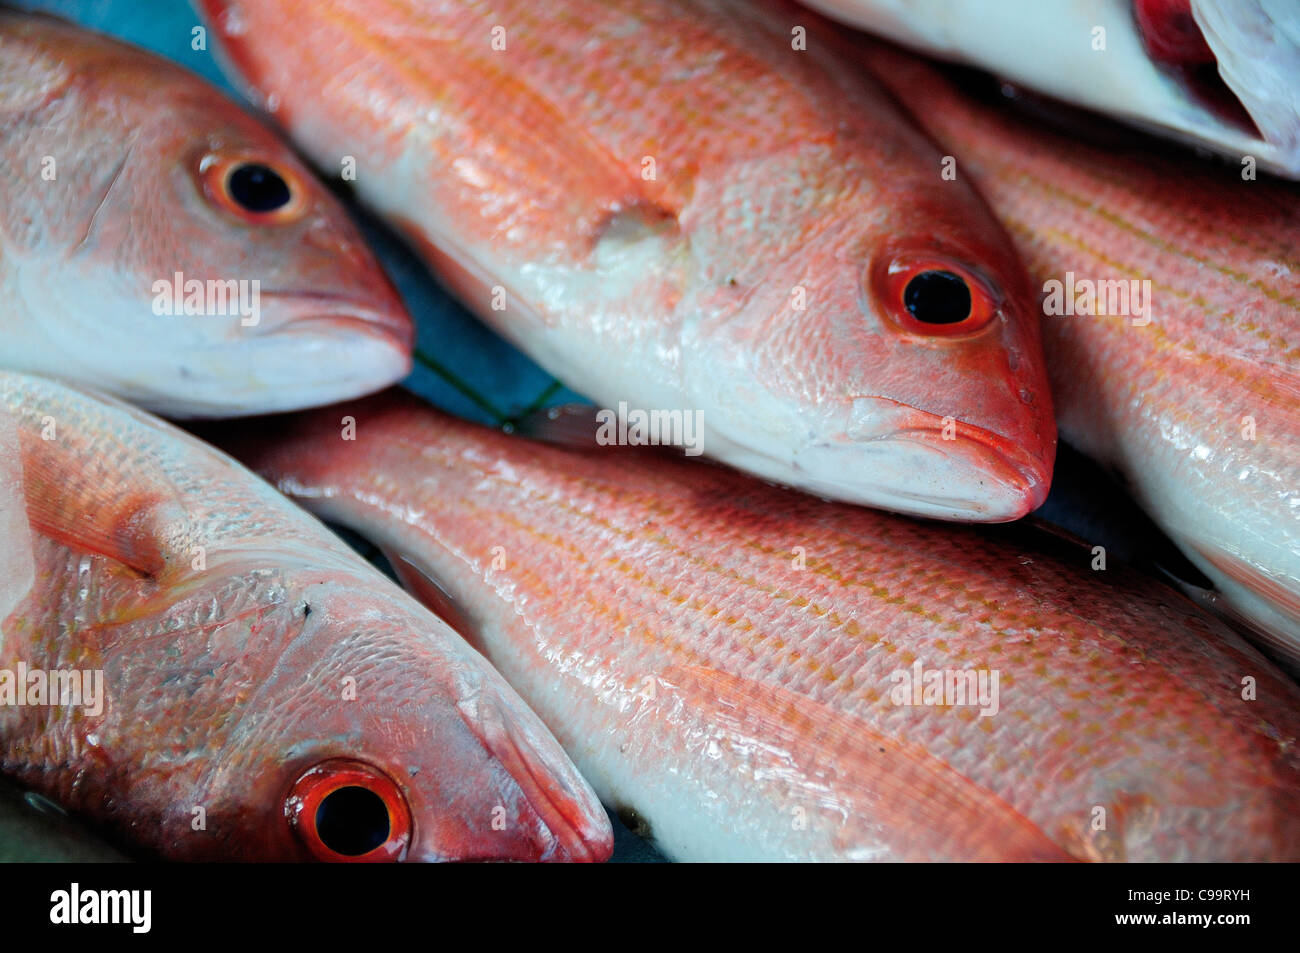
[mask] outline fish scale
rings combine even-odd
[[[454,420],[406,396],[394,393],[293,418],[272,418],[258,435],[223,433],[237,454],[318,515],[364,534],[390,554],[404,579],[436,607],[446,591],[469,637],[541,714],[606,803],[636,812],[668,854],[681,859],[1279,859],[1300,851],[1300,763],[1295,746],[1299,690],[1229,631],[1174,592],[1119,568],[1093,574],[1086,546],[945,528],[801,496],[707,465],[631,450],[586,453],[522,440]],[[895,674],[920,661],[925,669],[999,670],[1000,710],[985,718],[969,707],[895,704]],[[1260,685],[1260,701],[1244,702],[1241,679],[1250,674]],[[355,417],[356,441],[339,440],[339,420]],[[1107,829],[1091,829],[1097,807],[1107,811]]]
[[[0,513],[6,553],[31,555],[2,581],[19,580],[0,619],[0,684],[12,691],[21,664],[30,672],[92,669],[102,673],[102,711],[78,704],[0,704],[0,770],[89,819],[147,856],[181,860],[345,860],[315,827],[315,814],[290,822],[307,777],[338,786],[369,786],[388,808],[388,836],[397,845],[379,860],[590,860],[608,857],[613,839],[599,803],[537,718],[469,646],[316,522],[226,456],[145,414],[54,382],[0,371],[0,446],[18,448],[16,470],[0,471]],[[339,762],[366,767],[365,785],[335,783]],[[337,819],[344,828],[357,822],[341,807]],[[196,808],[203,808],[206,826],[194,826]]]
[[[1270,179],[1242,180],[1240,166],[1209,165],[1152,151],[1094,146],[967,97],[933,68],[892,48],[864,42],[864,60],[936,137],[943,139],[1007,224],[1035,280],[1043,287],[1071,272],[1090,281],[1119,278],[1151,281],[1150,324],[1138,328],[1124,316],[1044,316],[1044,337],[1060,428],[1068,441],[1121,473],[1147,511],[1221,591],[1230,609],[1252,623],[1271,650],[1300,665],[1300,297],[1300,187]],[[1256,426],[1254,440],[1242,433],[1248,419]]]
[[[736,467],[835,498],[961,521],[1002,521],[1025,514],[1044,498],[1056,443],[1034,320],[1025,320],[1032,298],[1008,237],[964,182],[935,190],[942,155],[850,61],[832,26],[792,3],[725,0],[562,0],[549,4],[358,0],[333,3],[208,1],[200,5],[243,85],[324,169],[355,157],[357,197],[406,233],[442,279],[485,321],[572,388],[606,407],[675,410],[699,415],[703,453]],[[941,315],[903,301],[911,278],[938,269],[962,281],[972,297],[968,315]],[[940,435],[949,417],[955,430],[951,442]]]

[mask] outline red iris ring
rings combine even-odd
[[[299,220],[306,211],[308,190],[301,177],[293,171],[253,155],[221,156],[209,153],[200,158],[198,169],[200,186],[205,196],[222,211],[246,223],[258,225],[285,225]],[[237,202],[232,195],[230,185],[231,176],[239,169],[251,165],[264,167],[273,172],[287,185],[290,195],[289,202],[270,211],[260,212],[249,209]]]
[[[399,788],[388,775],[362,762],[340,759],[323,762],[311,768],[296,781],[284,805],[286,819],[304,845],[316,859],[328,862],[364,863],[402,861],[410,844],[412,829],[410,810]],[[348,797],[358,789],[369,793],[378,799],[386,816],[387,834],[377,846],[359,853],[341,850],[340,838],[321,835],[326,818],[322,810],[329,798]]]
[[[910,334],[927,338],[965,338],[983,331],[1000,311],[1000,301],[989,282],[956,260],[938,255],[911,256],[900,255],[883,259],[873,267],[869,281],[876,300],[883,304],[883,313],[900,329]],[[965,283],[970,295],[970,311],[962,320],[935,323],[919,320],[907,307],[907,289],[914,279],[928,272],[938,272],[953,276]]]

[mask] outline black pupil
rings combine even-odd
[[[316,826],[318,837],[325,846],[336,853],[346,856],[361,856],[387,842],[390,832],[388,811],[382,799],[371,790],[356,786],[346,786],[331,792],[319,804],[316,814]]]
[[[280,175],[268,167],[258,164],[245,164],[236,168],[229,176],[228,189],[233,200],[249,211],[263,213],[274,211],[288,204],[291,198],[289,186]]]
[[[953,324],[964,320],[970,315],[972,303],[970,288],[962,278],[948,271],[931,270],[920,273],[909,281],[904,292],[904,304],[910,314],[920,322],[932,324]]]

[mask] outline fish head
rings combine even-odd
[[[697,278],[682,358],[689,393],[701,409],[707,454],[724,447],[726,458],[762,475],[834,498],[925,517],[990,522],[1016,519],[1042,504],[1049,487],[1056,437],[1033,294],[1010,241],[975,194],[967,189],[945,190],[936,155],[934,173],[898,167],[879,192],[852,180],[854,170],[807,169],[819,157],[804,154],[777,160],[785,166],[718,184],[710,228],[690,223]],[[738,237],[755,222],[774,222],[770,257],[748,254]],[[830,183],[827,196],[799,194],[814,175]]]
[[[488,663],[443,623],[395,588],[381,591],[317,574],[294,589],[290,609],[299,630],[227,739],[197,803],[220,805],[208,813],[240,816],[236,830],[261,832],[255,844],[223,845],[220,856],[339,862],[432,861],[589,861],[606,859],[612,850],[612,831],[601,805],[547,729]]]
[[[398,294],[343,206],[275,134],[218,92],[185,72],[128,48],[92,45],[74,74],[81,133],[95,145],[63,161],[58,176],[94,184],[72,199],[57,197],[65,237],[55,253],[32,256],[19,273],[30,312],[57,318],[57,335],[33,346],[36,369],[99,386],[143,406],[177,417],[219,417],[297,409],[368,393],[394,382],[409,372],[414,326]],[[58,354],[58,366],[43,367],[50,353]]]

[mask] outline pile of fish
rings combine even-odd
[[[837,18],[1017,83],[1016,95],[780,0],[385,0],[201,0],[195,4],[228,69],[279,133],[190,72],[130,46],[40,14],[0,9],[0,774],[0,860],[607,860],[614,846],[609,810],[672,859],[706,861],[1300,861],[1300,186],[1300,16],[1276,0],[1116,0],[1100,5],[812,0]],[[455,419],[394,385],[410,371],[415,324],[346,207],[313,171],[345,174],[357,201],[405,235],[439,279],[495,330],[596,405],[546,413],[523,435]],[[1034,518],[1050,487],[1060,436],[1111,472],[1205,578],[1178,588]],[[1201,157],[1036,97],[1068,100],[1218,152]],[[395,582],[325,524],[378,547]]]

